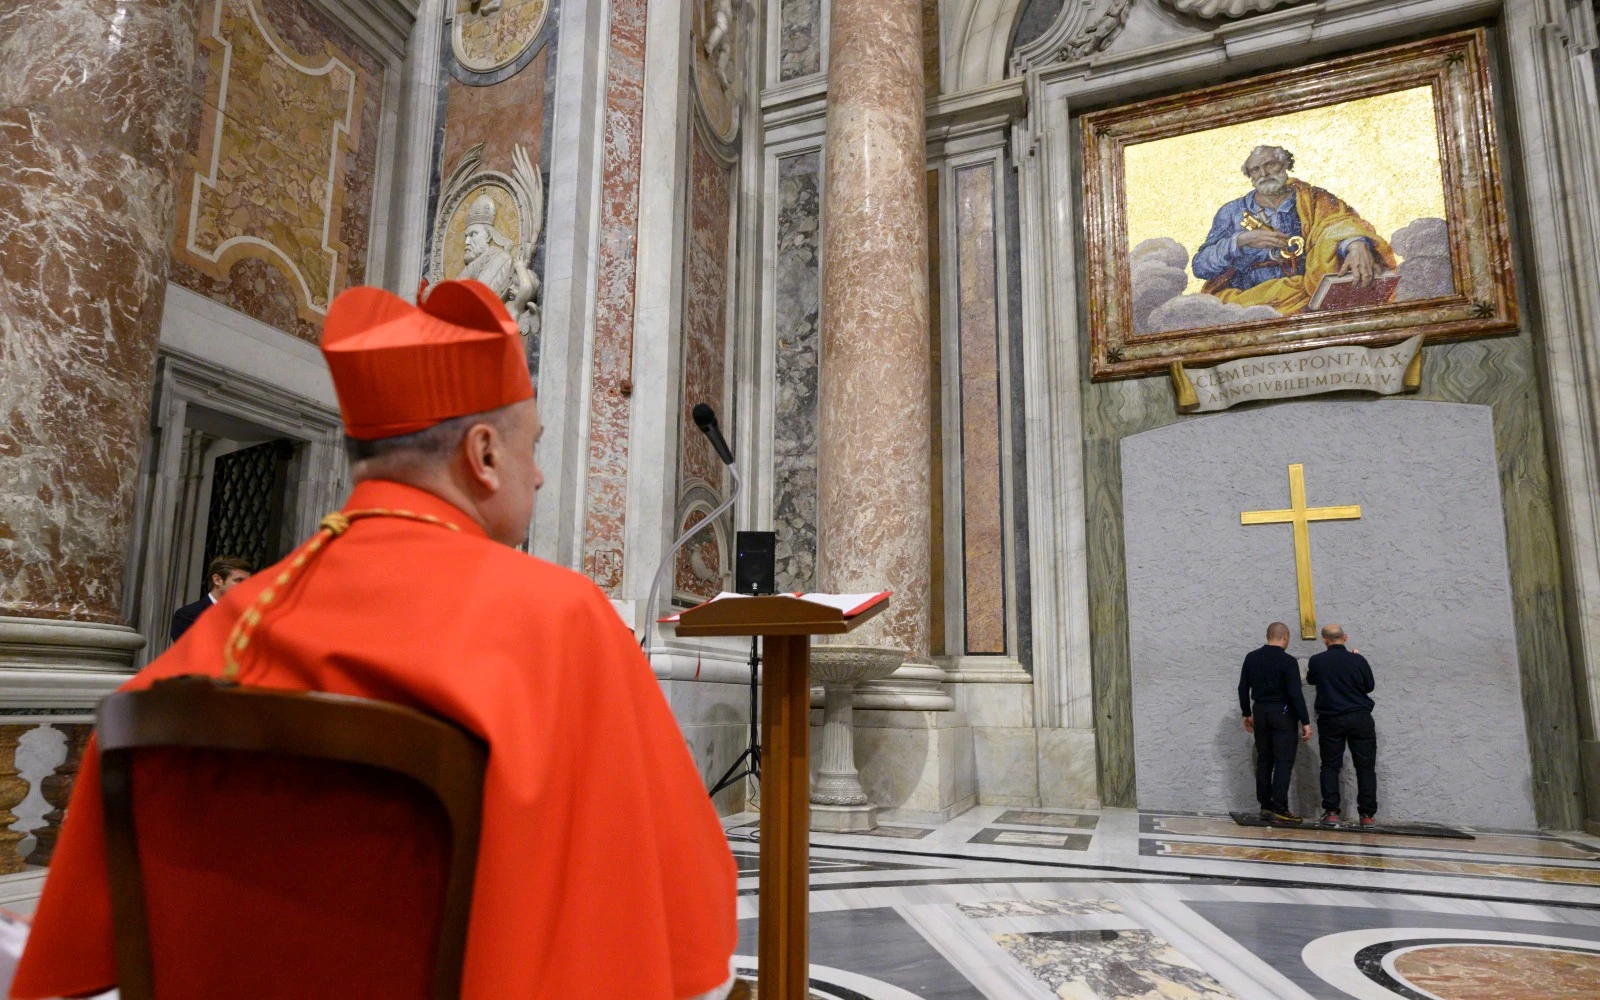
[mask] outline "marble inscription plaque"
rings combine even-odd
[[[1186,412],[1215,412],[1242,402],[1281,399],[1339,391],[1357,391],[1391,395],[1420,387],[1420,352],[1423,338],[1417,335],[1397,345],[1382,348],[1334,347],[1229,362],[1204,371],[1187,371],[1176,362],[1171,373],[1179,410]]]

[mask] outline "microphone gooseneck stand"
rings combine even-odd
[[[693,407],[692,418],[732,476],[735,485],[727,500],[676,540],[659,566],[653,579],[644,608],[640,645],[648,662],[650,658],[659,591],[665,576],[675,568],[676,555],[685,544],[731,509],[742,491],[743,480],[735,466],[733,456],[721,432],[713,409],[704,402]],[[748,746],[708,794],[714,795],[747,775],[760,779],[761,751],[759,744],[758,683],[760,658],[758,654],[757,638],[752,635],[749,661],[750,677],[750,732]]]
[[[651,585],[645,605],[641,647],[647,660],[651,655],[653,629],[659,591],[665,575],[675,567],[675,557],[681,548],[703,530],[711,526],[715,520],[730,509],[736,501],[742,489],[743,481],[735,467],[730,462],[727,467],[734,481],[734,489],[727,500],[676,540],[659,566]]]
[[[698,533],[712,525],[718,517],[730,510],[742,491],[743,481],[735,467],[733,455],[722,434],[713,408],[702,402],[693,406],[692,419],[706,437],[719,458],[728,469],[734,481],[734,488],[727,500],[676,540],[658,567],[653,579],[644,608],[644,618],[640,643],[646,659],[650,657],[659,590],[665,575],[675,567],[675,558],[680,549]]]

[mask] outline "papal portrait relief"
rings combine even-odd
[[[539,171],[523,146],[513,146],[510,173],[484,169],[481,160],[483,145],[470,148],[442,185],[438,215],[435,221],[428,280],[471,279],[484,283],[505,303],[532,350],[542,324],[538,298],[541,282],[533,266],[534,250],[543,228],[543,186]]]

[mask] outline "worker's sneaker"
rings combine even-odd
[[[1376,825],[1375,817],[1368,815],[1364,815],[1360,817],[1360,825],[1363,827],[1372,827]]]
[[[1259,820],[1270,822],[1273,818],[1273,812],[1268,808],[1262,807],[1259,812]]]
[[[1338,826],[1341,821],[1340,815],[1337,811],[1326,811],[1320,820],[1323,825]]]
[[[1303,817],[1299,816],[1288,811],[1281,811],[1274,809],[1269,811],[1269,817],[1271,821],[1280,823],[1293,824],[1300,824],[1304,822]]]

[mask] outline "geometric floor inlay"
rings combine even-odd
[[[1153,853],[1163,857],[1180,857],[1265,863],[1359,868],[1374,871],[1528,880],[1600,887],[1600,868],[1585,866],[1561,866],[1461,861],[1432,858],[1396,857],[1380,855],[1158,840],[1153,842]]]
[[[995,935],[994,940],[1061,998],[1125,997],[1158,1000],[1233,1000],[1234,996],[1183,954],[1148,930],[1071,930]]]
[[[1291,830],[1239,827],[1220,816],[979,806],[914,838],[815,834],[811,849],[810,932],[811,1000],[1484,1000],[1600,1000],[1600,839],[1574,833],[1472,831],[1475,839],[1414,838],[1325,829]],[[760,914],[751,818],[735,821],[729,844],[739,856],[739,963],[749,967],[758,949]]]
[[[1591,999],[1600,997],[1600,953],[1521,944],[1489,944],[1473,942],[1407,948],[1384,963],[1386,972],[1401,984],[1451,1000],[1503,1000],[1508,997],[1537,994],[1545,998],[1566,997]]]

